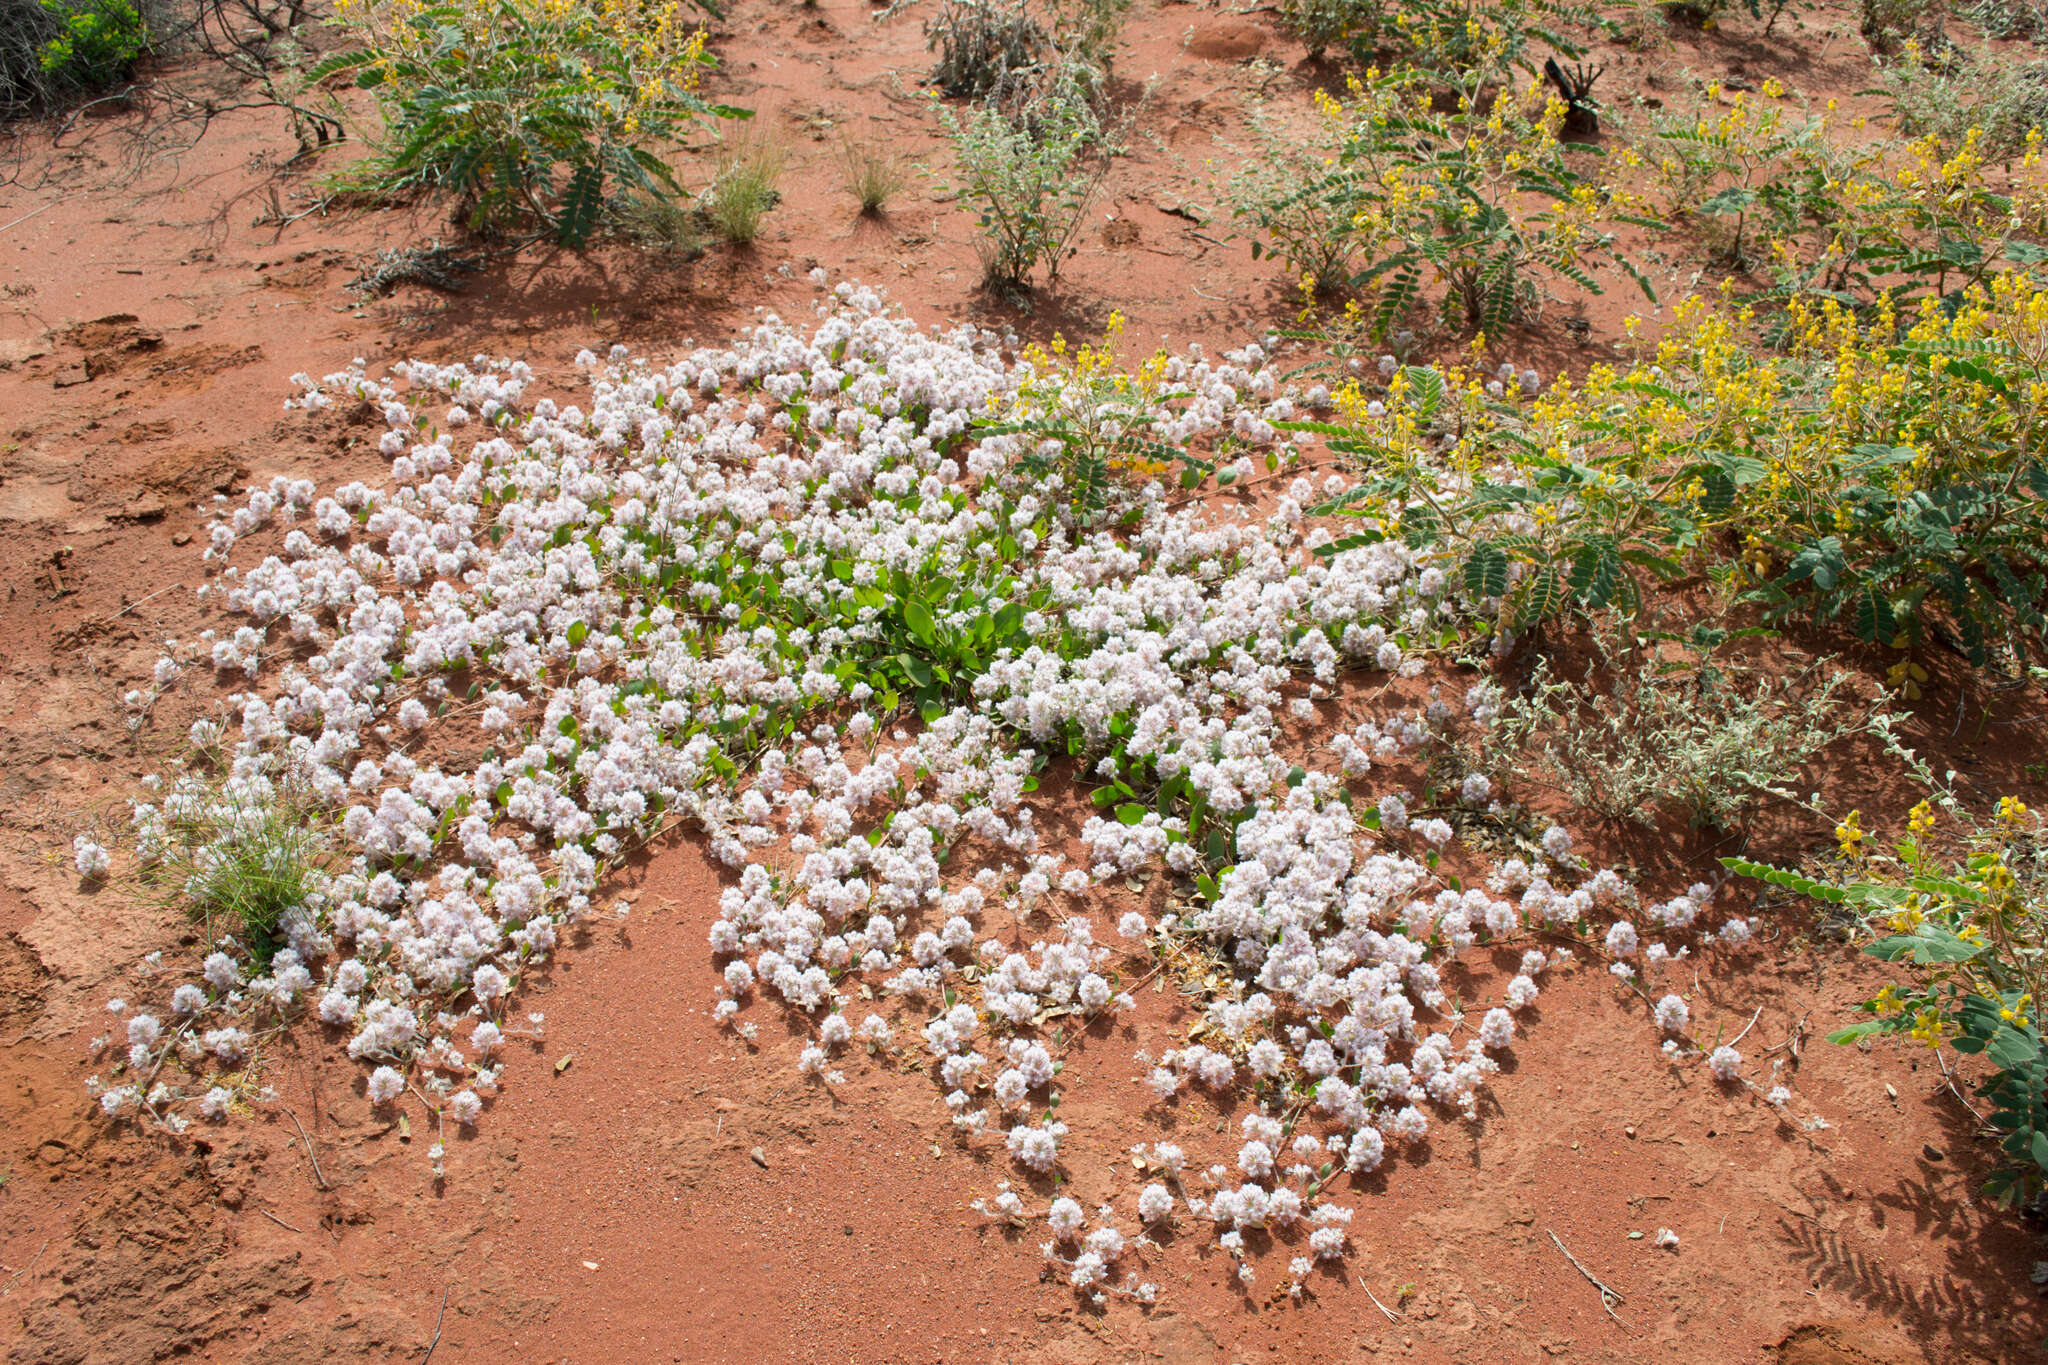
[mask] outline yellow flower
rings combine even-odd
[[[1931,1008],[1920,1011],[1915,1017],[1915,1022],[1911,1030],[1911,1036],[1931,1048],[1939,1046],[1941,1039],[1941,1021],[1937,1011]]]
[[[1921,800],[1909,813],[1909,830],[1916,837],[1923,836],[1932,830],[1935,820],[1933,809],[1929,801]]]
[[[1836,828],[1835,835],[1842,855],[1851,858],[1861,857],[1862,845],[1866,835],[1860,826],[1860,811],[1852,810]]]

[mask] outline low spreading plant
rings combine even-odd
[[[1628,624],[1596,616],[1585,638],[1589,647],[1582,680],[1561,676],[1543,659],[1525,685],[1502,694],[1480,750],[1484,770],[1544,784],[1568,798],[1573,808],[1654,827],[1668,807],[1680,807],[1693,824],[1731,828],[1764,796],[1778,792],[1826,747],[1871,725],[1849,701],[1847,675],[1816,666],[1779,679],[1713,653],[1724,631],[1701,627],[1685,642],[1656,631],[1641,635]]]
[[[683,141],[696,126],[710,119],[744,117],[746,112],[706,100],[698,90],[703,71],[714,64],[702,30],[686,23],[676,0],[459,0],[422,7],[399,0],[339,0],[335,18],[349,45],[314,68],[316,79],[346,72],[374,96],[383,121],[374,156],[341,177],[346,187],[385,198],[422,190],[451,195],[464,218],[479,230],[504,231],[528,225],[569,246],[582,246],[624,200],[670,198],[680,192],[672,172],[653,148]]]
[[[1422,710],[1354,715],[1326,746],[1289,732],[1332,709],[1346,669],[1410,677],[1471,611],[1455,582],[1397,542],[1317,558],[1308,478],[1290,476],[1264,519],[1170,495],[1154,471],[1125,464],[1101,484],[1099,517],[1069,479],[1077,464],[1170,447],[1285,462],[1296,404],[1264,346],[1165,358],[1121,386],[1097,359],[1012,358],[993,333],[926,330],[849,284],[802,330],[768,314],[746,336],[660,364],[586,354],[589,406],[534,399],[526,366],[407,364],[387,381],[359,366],[302,387],[294,408],[381,413],[391,478],[332,490],[280,477],[219,516],[205,538],[217,624],[181,652],[230,676],[235,690],[193,736],[210,750],[235,726],[234,772],[298,792],[333,843],[327,871],[266,968],[229,932],[162,1005],[109,1004],[128,1034],[90,1086],[106,1116],[174,1128],[227,1115],[261,1027],[308,1012],[362,1065],[372,1105],[422,1104],[440,1125],[475,1125],[496,1089],[523,979],[603,904],[606,875],[653,839],[687,823],[732,875],[706,935],[721,978],[712,1018],[752,1042],[766,1011],[802,1032],[797,1071],[828,1088],[859,1063],[935,1074],[961,1145],[1004,1154],[1049,1208],[1006,1184],[977,1207],[1008,1225],[1045,1224],[1049,1265],[1090,1302],[1153,1296],[1119,1215],[1057,1197],[1075,1139],[1057,1117],[1065,1042],[1132,1008],[1139,973],[1170,972],[1204,1003],[1201,1042],[1177,1029],[1146,1054],[1146,1103],[1189,1114],[1236,1109],[1228,1145],[1147,1144],[1137,1227],[1201,1219],[1250,1286],[1261,1228],[1303,1235],[1287,1283],[1346,1253],[1344,1185],[1428,1136],[1436,1113],[1472,1115],[1524,1012],[1575,956],[1556,940],[1595,943],[1632,990],[1710,930],[1705,886],[1659,901],[1574,857],[1568,831],[1546,823],[1535,863],[1511,857],[1470,887],[1437,869],[1460,824],[1531,818],[1480,780],[1425,808],[1381,771],[1431,742]],[[1444,965],[1479,943],[1521,954],[1496,1006],[1451,997]],[[1668,1059],[1743,1086],[1739,1056],[1692,1041],[1677,997],[1656,1007]],[[1038,831],[1060,807],[1034,794],[1049,771],[1101,812],[1055,844]],[[1113,884],[1170,877],[1176,909],[1137,904],[1096,923]],[[1035,942],[984,948],[999,924],[1049,922]],[[1712,939],[1738,946],[1748,927],[1731,920]]]

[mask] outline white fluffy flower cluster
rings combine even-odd
[[[1239,1254],[1245,1230],[1304,1224],[1315,1257],[1341,1255],[1348,1212],[1320,1197],[1333,1173],[1376,1170],[1391,1146],[1424,1139],[1433,1109],[1469,1114],[1555,956],[1535,951],[1462,1046],[1424,1019],[1450,1010],[1438,964],[1466,947],[1636,909],[1635,891],[1609,871],[1566,890],[1572,840],[1554,825],[1540,844],[1562,871],[1512,860],[1471,889],[1436,874],[1458,818],[1348,785],[1424,746],[1450,707],[1363,721],[1330,742],[1335,771],[1292,748],[1283,720],[1335,694],[1343,670],[1420,671],[1418,648],[1466,610],[1452,582],[1396,539],[1338,550],[1305,516],[1318,490],[1292,478],[1265,517],[1169,502],[1161,485],[1113,489],[1116,535],[1076,515],[1051,422],[1211,446],[1224,466],[1290,450],[1275,426],[1295,411],[1262,347],[1171,360],[1159,406],[1137,410],[1073,375],[1010,363],[991,333],[921,331],[870,291],[842,284],[807,331],[767,314],[738,341],[661,366],[589,355],[589,406],[525,401],[532,374],[519,362],[400,366],[390,384],[354,364],[293,400],[313,412],[347,399],[383,414],[389,486],[273,480],[210,529],[211,598],[239,619],[200,641],[232,693],[192,737],[224,765],[217,785],[186,778],[135,816],[145,859],[201,814],[229,830],[290,795],[324,832],[330,864],[278,926],[285,947],[253,973],[248,944],[228,945],[170,997],[174,1025],[130,1045],[228,1064],[247,1051],[240,1013],[306,1007],[347,1041],[380,1105],[416,1088],[458,1124],[480,1117],[522,975],[592,910],[604,872],[651,831],[687,819],[734,874],[708,936],[724,975],[717,1018],[777,1007],[815,1029],[799,1068],[832,1084],[855,987],[922,1008],[924,1045],[963,1137],[991,1134],[1033,1176],[1056,1170],[1065,1124],[1016,1120],[1054,1093],[1060,1062],[1036,1032],[1051,1017],[1097,1018],[1134,1007],[1088,912],[1102,882],[1166,870],[1200,889],[1190,913],[1118,923],[1125,941],[1199,945],[1225,972],[1205,1038],[1162,1055],[1147,1078],[1159,1103],[1312,1091],[1312,1108],[1286,1144],[1277,1121],[1248,1113],[1234,1162],[1184,1203]],[[1036,776],[1057,753],[1108,796],[1071,865],[1040,836]],[[1086,1237],[1062,1203],[1048,1217],[1075,1288],[1108,1293],[1131,1246],[1104,1216]],[[1689,925],[1706,898],[1699,887],[1649,914],[1668,929]],[[1173,1217],[1175,1192],[1156,1182],[1138,1200],[1146,1225]],[[1038,914],[1057,928],[1032,940],[994,929]],[[117,1086],[101,1104],[118,1117],[153,1101]],[[1634,922],[1617,918],[1609,950],[1636,954]],[[871,1014],[857,1038],[886,1049],[890,1024]],[[1183,1155],[1160,1148],[1155,1162],[1178,1190]],[[1495,796],[1477,777],[1456,790],[1468,808]],[[1025,1216],[1006,1189],[996,1216]]]
[[[106,848],[86,835],[79,835],[73,839],[73,859],[75,868],[79,876],[89,881],[102,878],[110,866],[110,856]]]

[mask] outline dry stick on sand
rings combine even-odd
[[[164,587],[141,598],[109,616],[103,618],[108,622],[117,620],[158,597],[185,586],[180,582]]]
[[[1545,1229],[1552,1241],[1567,1259],[1598,1291],[1603,1309],[1610,1317],[1626,1328],[1627,1324],[1614,1311],[1614,1303],[1626,1303],[1624,1296],[1603,1283],[1568,1250],[1553,1230]]]
[[[11,1292],[13,1281],[18,1279],[37,1264],[49,1244],[48,1239],[45,1239],[33,1257],[22,1267],[13,1271],[8,1277],[8,1289],[0,1293]]]
[[[1398,1315],[1382,1304],[1360,1277],[1358,1282],[1361,1289],[1365,1292],[1376,1308],[1386,1316],[1390,1323],[1397,1320]]]
[[[1760,1016],[1763,1006],[1759,1005],[1748,1024],[1727,1046],[1734,1047],[1753,1029]]]
[[[437,1317],[434,1335],[425,1353],[421,1358],[419,1365],[427,1365],[438,1346],[442,1333],[442,1329],[449,1292],[449,1286],[444,1283],[444,1291]]]
[[[309,1156],[319,1189],[326,1191],[332,1189],[320,1168],[309,1137],[293,1111],[287,1106],[283,1106],[286,1113],[291,1118],[301,1137]]]
[[[1072,1047],[1095,1021],[1115,1011],[1113,1003],[1086,1017],[1065,1040],[1054,1055],[1059,1058],[1064,1058]],[[1168,964],[1162,961],[1150,972],[1131,986],[1127,994],[1133,994],[1161,974]]]
[[[1985,1125],[1984,1117],[1972,1106],[1955,1084],[1953,1077],[1939,1051],[1936,1049],[1935,1056],[1943,1075],[1944,1085],[1970,1115],[1981,1125]]]
[[[258,1212],[279,1226],[296,1233],[302,1233],[302,1230],[280,1218],[266,1209],[258,1208]]]
[[[1809,1012],[1801,1015],[1794,1025],[1786,1040],[1763,1050],[1765,1055],[1788,1047],[1792,1056],[1796,1060],[1800,1058],[1800,1050],[1805,1032]]]

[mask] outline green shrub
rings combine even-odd
[[[1280,423],[1325,435],[1334,450],[1354,457],[1373,477],[1315,511],[1360,518],[1364,528],[1319,550],[1323,554],[1395,536],[1455,566],[1471,596],[1492,604],[1502,631],[1519,632],[1578,607],[1638,610],[1647,585],[1703,567],[1734,602],[1755,606],[1770,626],[1796,618],[1842,625],[1866,642],[1911,649],[1941,638],[1980,666],[2012,669],[2048,659],[2048,287],[2012,269],[1946,297],[1929,294],[1904,318],[1882,308],[1863,317],[1834,298],[1793,300],[1782,320],[1786,350],[1767,351],[1744,337],[1754,318],[1689,298],[1654,351],[1625,370],[1595,369],[1581,387],[1506,370],[1494,378],[1415,367],[1393,372],[1382,401],[1353,386],[1336,394],[1345,423]]]
[[[674,1],[658,6],[644,0],[462,0],[415,9],[398,0],[344,0],[335,18],[355,44],[315,69],[320,76],[348,70],[376,97],[385,121],[377,155],[348,178],[352,187],[382,197],[421,188],[455,195],[471,224],[484,231],[533,224],[567,246],[583,246],[617,201],[634,198],[666,199],[679,191],[672,172],[651,148],[680,141],[703,119],[745,117],[745,112],[705,101],[697,89],[702,70],[714,64],[701,31],[683,26]]]
[[[1934,0],[1859,0],[1859,31],[1874,52],[1889,53],[1899,50],[1900,46],[1915,35],[1923,19],[1936,10]]]
[[[1490,771],[1550,786],[1578,808],[1654,827],[1661,807],[1680,806],[1696,825],[1730,828],[1757,799],[1789,782],[1821,749],[1868,726],[1845,701],[1846,675],[1816,667],[1791,677],[1773,679],[1746,665],[1714,657],[1715,632],[1701,631],[1688,643],[1636,631],[1608,615],[1594,619],[1583,681],[1558,677],[1545,660],[1525,687],[1503,695],[1483,745],[1483,765]]]
[[[1987,51],[1972,60],[1957,51],[1942,65],[1931,64],[1917,47],[1909,45],[1899,60],[1881,67],[1885,91],[1893,103],[1893,117],[1900,131],[1912,136],[1934,136],[1944,147],[1959,147],[1975,130],[1985,156],[1992,161],[2006,161],[2026,151],[2030,132],[2048,125],[2048,61],[2014,65]]]
[[[1323,120],[1316,136],[1281,128],[1263,111],[1254,110],[1250,121],[1258,146],[1231,177],[1225,190],[1235,222],[1253,231],[1252,254],[1280,257],[1307,291],[1326,297],[1347,288],[1354,281],[1361,245],[1355,224],[1364,190],[1351,170],[1337,164],[1342,129],[1332,120]]]
[[[939,59],[929,78],[946,95],[979,100],[1011,90],[1020,73],[1035,71],[1048,55],[1050,40],[1043,27],[1020,4],[1002,5],[992,0],[942,0],[939,9],[923,26],[928,47]]]
[[[59,82],[83,90],[103,86],[120,79],[148,45],[148,32],[141,13],[130,0],[88,0],[75,7],[67,0],[41,0],[42,8],[57,20],[59,32],[44,43],[37,57],[43,71]]]
[[[1370,53],[1377,45],[1386,23],[1385,7],[1377,0],[1281,0],[1279,11],[1282,20],[1295,31],[1312,58],[1320,59],[1333,50],[1349,53]]]
[[[703,253],[708,238],[704,212],[693,203],[647,197],[615,199],[606,212],[608,225],[619,236],[643,248],[692,260]]]
[[[1084,70],[1091,91],[1096,90],[1112,68],[1115,49],[1133,0],[1041,0],[1048,15],[1047,27],[1062,66]]]
[[[1375,331],[1384,337],[1432,285],[1443,288],[1437,307],[1445,326],[1494,336],[1533,312],[1545,283],[1559,279],[1594,294],[1603,291],[1590,270],[1608,264],[1629,275],[1648,296],[1649,282],[1615,246],[1614,225],[1629,222],[1654,226],[1630,211],[1631,198],[1619,185],[1596,175],[1599,150],[1558,140],[1568,106],[1536,85],[1515,91],[1506,48],[1497,46],[1485,63],[1458,79],[1444,100],[1413,70],[1354,82],[1348,101],[1322,98],[1324,114],[1341,128],[1338,155],[1298,189],[1275,185],[1281,196],[1261,211],[1271,221],[1302,207],[1314,222],[1351,222],[1351,245],[1361,263],[1350,284],[1375,295],[1369,310]]]
[[[1114,152],[1091,105],[1076,83],[1062,80],[1013,113],[984,103],[962,117],[941,105],[937,114],[955,144],[957,183],[952,187],[963,206],[978,213],[983,236],[985,274],[990,284],[1023,289],[1040,265],[1054,282]]]
[[[1570,32],[1599,26],[1604,22],[1597,7],[1574,0],[1407,0],[1391,5],[1382,0],[1281,0],[1280,14],[1316,58],[1336,49],[1377,68],[1405,67],[1438,76],[1453,76],[1499,61],[1535,76],[1538,67],[1527,57],[1532,41],[1571,60],[1584,54]]]
[[[1841,151],[1830,135],[1829,120],[1795,110],[1783,102],[1784,86],[1772,79],[1757,93],[1726,91],[1717,83],[1696,87],[1682,107],[1651,116],[1646,150],[1664,194],[1663,212],[1673,219],[1690,218],[1702,228],[1715,255],[1739,267],[1762,264],[1761,252],[1772,243],[1791,239],[1841,217],[1840,188],[1858,169],[1855,158]]]
[[[2039,38],[2048,33],[2048,7],[2035,0],[1967,0],[1955,10],[1960,17],[1994,39]]]
[[[125,79],[134,62],[150,47],[154,20],[162,19],[145,0],[0,0],[0,119],[47,112]]]
[[[1132,0],[940,0],[939,8],[923,25],[928,48],[940,57],[929,78],[947,96],[995,102],[1013,109],[1030,101],[1061,80],[1073,81],[1094,97],[1106,77]],[[902,0],[880,16],[887,19],[919,0]]]

